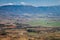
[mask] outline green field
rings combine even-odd
[[[35,20],[31,21],[28,23],[34,26],[44,26],[53,27],[51,26],[55,27],[59,27],[60,25],[60,21],[55,21],[43,20]]]

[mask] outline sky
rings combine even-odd
[[[60,0],[0,0],[0,6],[3,5],[27,5],[40,6],[51,6],[60,5]]]

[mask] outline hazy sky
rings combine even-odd
[[[51,6],[60,5],[60,0],[0,0],[0,5],[14,5],[18,4],[27,5],[40,6]]]

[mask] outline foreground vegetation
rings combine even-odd
[[[18,24],[17,22],[16,27],[14,28],[9,27],[9,26],[11,26],[11,25],[8,25],[8,27],[5,26],[5,27],[2,27],[2,25],[0,24],[1,29],[0,29],[0,40],[60,40],[60,27],[42,27],[42,26],[36,26],[36,27],[34,27],[29,25],[29,26],[25,24]],[[4,25],[3,26],[4,26]]]

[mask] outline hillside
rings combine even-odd
[[[46,7],[43,7],[41,6],[41,7],[34,7],[34,6],[30,6],[30,5],[5,5],[5,6],[0,6],[0,23],[4,22],[11,23],[12,22],[14,23],[14,22],[19,22],[19,23],[28,23],[31,24],[31,22],[33,22],[32,25],[36,25],[39,24],[40,25],[41,24],[41,25],[47,25],[47,26],[60,26],[59,24],[60,23],[60,6],[46,6]],[[42,19],[43,21],[41,21]],[[54,23],[56,23],[55,25]],[[50,22],[52,22],[50,23]],[[38,21],[39,21],[39,22]],[[41,21],[41,22],[40,21]],[[45,21],[45,22],[44,21]],[[46,21],[47,21],[47,22]],[[40,22],[40,23],[39,22]],[[47,23],[48,22],[48,23]],[[48,24],[48,25],[47,24]],[[53,25],[52,25],[53,24]],[[58,24],[58,25],[57,25]]]

